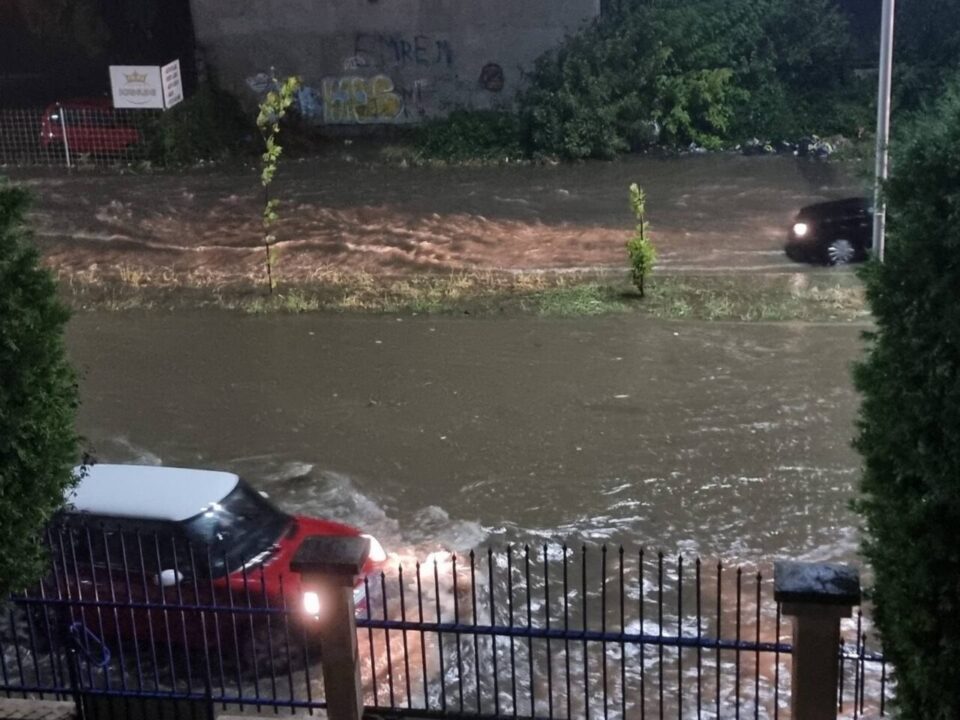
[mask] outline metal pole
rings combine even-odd
[[[874,200],[873,248],[880,262],[884,261],[885,225],[885,203],[882,199],[882,186],[888,176],[888,153],[890,122],[890,107],[894,22],[894,10],[895,0],[884,0],[881,26],[876,145],[876,158]]]
[[[71,167],[70,151],[67,137],[66,126],[65,109],[58,102],[57,106],[58,110],[58,115],[60,120],[62,135],[64,146],[66,164],[67,168]]]

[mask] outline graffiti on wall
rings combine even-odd
[[[365,124],[404,123],[426,115],[425,101],[430,83],[426,78],[418,79],[407,85],[398,85],[387,75],[379,74],[370,78],[349,73],[343,76],[329,77],[322,80],[319,87],[303,84],[296,94],[296,108],[303,120],[313,124]],[[270,78],[261,73],[247,78],[247,83],[260,100],[270,88],[271,82],[264,82],[261,76]]]
[[[453,50],[448,40],[426,35],[407,36],[395,33],[391,34],[358,32],[355,36],[354,51],[351,61],[355,68],[376,68],[418,66],[424,67],[437,66],[448,67],[453,65]]]
[[[480,86],[491,92],[498,92],[502,91],[505,84],[504,72],[501,66],[495,63],[488,63],[482,68],[479,80]]]
[[[397,92],[392,79],[385,75],[378,75],[371,77],[349,76],[326,78],[322,81],[322,114],[324,124],[355,124],[395,122],[403,113],[404,103],[401,94]]]

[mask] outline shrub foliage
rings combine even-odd
[[[217,160],[237,150],[250,130],[249,122],[235,97],[220,89],[211,80],[199,85],[194,94],[158,117],[154,125],[147,130],[149,141],[149,154],[152,161],[166,165],[178,165],[191,164],[201,160]]]
[[[417,151],[424,158],[434,158],[452,161],[465,161],[476,160],[493,162],[518,159],[523,156],[520,140],[518,120],[515,114],[504,111],[469,111],[458,108],[445,118],[431,121],[418,133]]]
[[[944,720],[960,717],[960,463],[960,88],[957,84],[909,135],[895,155],[894,174],[888,185],[889,230],[885,263],[871,263],[864,271],[868,300],[876,321],[876,332],[870,333],[868,358],[854,370],[857,387],[863,396],[856,446],[865,461],[858,509],[866,525],[862,548],[875,573],[873,596],[885,652],[896,668],[898,716],[909,719]]]
[[[42,556],[39,533],[54,511],[62,504],[64,491],[72,482],[71,467],[76,460],[78,441],[73,428],[77,394],[74,375],[67,361],[63,337],[68,312],[57,296],[56,286],[49,272],[39,266],[38,254],[24,232],[23,219],[27,198],[24,191],[0,182],[0,597],[36,578]]]
[[[625,2],[622,10],[604,16],[539,59],[520,102],[525,146],[532,152],[569,158],[610,157],[657,140],[673,145],[692,143],[711,148],[730,140],[756,135],[767,137],[857,129],[834,127],[825,111],[834,102],[840,89],[850,90],[844,71],[850,40],[845,19],[832,0],[660,0],[656,2]],[[869,101],[852,124],[869,123]]]

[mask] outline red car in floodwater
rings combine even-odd
[[[66,145],[71,153],[116,154],[141,142],[142,136],[136,128],[125,125],[107,98],[90,98],[70,100],[48,106],[44,111],[41,123],[40,144],[43,149],[59,149]]]
[[[387,556],[377,540],[356,528],[330,520],[285,513],[239,476],[226,472],[154,466],[96,464],[76,469],[80,482],[66,496],[67,505],[51,528],[52,554],[61,567],[54,573],[58,596],[86,602],[116,597],[141,607],[123,612],[78,603],[71,610],[73,623],[79,622],[108,641],[136,637],[153,640],[162,627],[172,642],[201,650],[210,640],[202,630],[202,614],[193,610],[170,612],[161,607],[248,607],[276,609],[272,632],[264,613],[241,618],[240,635],[251,635],[241,655],[255,654],[269,642],[265,637],[290,621],[309,631],[320,608],[316,594],[301,586],[299,574],[291,570],[291,561],[304,539],[312,535],[368,537],[371,549],[362,574],[370,575],[382,568]],[[218,613],[226,637],[237,632],[235,615]],[[362,607],[366,599],[363,580],[355,585],[354,602]],[[156,610],[143,609],[150,603]]]

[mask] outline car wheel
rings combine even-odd
[[[852,243],[848,240],[841,238],[832,240],[826,249],[828,264],[836,266],[849,264],[854,259],[855,253],[855,249]]]

